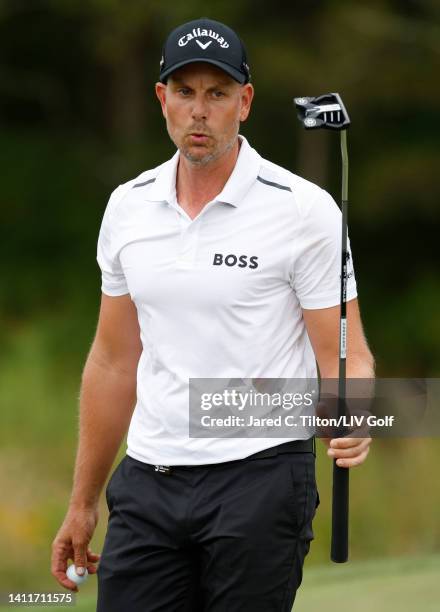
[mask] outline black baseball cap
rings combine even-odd
[[[168,36],[163,47],[159,78],[162,83],[166,83],[167,77],[175,70],[187,64],[195,62],[206,62],[219,67],[241,84],[249,82],[250,75],[246,51],[243,43],[239,37],[231,28],[220,22],[205,18],[201,18],[186,23],[174,29]]]

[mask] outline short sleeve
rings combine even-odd
[[[294,254],[291,273],[291,285],[296,294],[301,306],[306,309],[316,309],[337,306],[340,302],[341,247],[342,227],[342,213],[333,198],[325,191],[320,188],[318,197],[310,204],[304,205],[304,214],[298,238],[294,248]],[[347,286],[347,301],[357,297],[357,290],[350,244],[348,239],[349,260],[347,270],[348,275]]]
[[[114,207],[120,195],[119,188],[112,193],[103,216],[98,238],[97,249],[97,261],[101,271],[101,289],[104,294],[111,296],[120,296],[129,293],[125,276],[119,259],[119,255],[114,248]]]

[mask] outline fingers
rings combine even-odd
[[[356,447],[363,443],[370,444],[372,440],[371,436],[360,437],[362,436],[351,437],[332,438],[330,442],[330,448],[334,450],[348,449],[352,447]]]
[[[87,569],[90,574],[94,574],[97,572],[97,568],[95,564],[100,560],[101,555],[96,553],[93,553],[88,547],[87,552],[87,561],[88,559]]]
[[[60,585],[74,592],[78,592],[77,585],[67,578],[66,574],[67,566],[67,560],[73,557],[73,549],[68,543],[58,540],[53,541],[52,549],[51,572]]]
[[[328,455],[336,460],[336,464],[341,467],[354,467],[364,462],[369,452],[370,448],[371,438],[341,438],[337,439],[333,439],[327,452]]]
[[[352,457],[359,453],[369,446],[371,442],[371,438],[364,438],[360,439],[356,439],[356,443],[355,445],[343,448],[330,448],[329,450],[336,452],[338,457],[343,458],[348,457]]]
[[[76,543],[76,554],[75,547],[67,542],[56,539],[52,546],[52,552],[51,573],[60,585],[74,592],[78,592],[78,586],[66,577],[66,573],[69,559],[72,559],[76,567],[87,567],[89,574],[96,574],[97,570],[96,564],[100,558],[100,554],[92,552],[90,548],[85,549],[82,543]]]
[[[351,458],[343,459],[337,459],[336,464],[340,467],[350,468],[358,466],[364,462],[369,452],[369,446],[364,451],[355,457]]]
[[[87,549],[88,541],[83,538],[77,536],[72,542],[73,546],[73,560],[75,567],[76,573],[80,576],[84,575],[85,571],[89,564],[88,561],[88,551],[91,549]]]
[[[371,439],[361,438],[363,439],[356,439],[357,444],[350,446],[341,447],[339,448],[330,446],[327,453],[330,457],[341,458],[349,458],[357,456],[361,452],[371,443]]]
[[[86,567],[88,572],[92,574],[96,573],[97,569],[95,564],[99,561],[100,555],[93,552],[88,546],[91,539],[99,517],[97,508],[95,506],[85,509],[69,509],[65,519],[52,544],[51,573],[60,585],[74,592],[78,592],[78,587],[75,583],[68,579],[66,573],[68,565],[68,560],[72,560],[78,575],[84,575]]]

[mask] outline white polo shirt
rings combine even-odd
[[[110,296],[130,295],[137,308],[143,349],[137,372],[137,401],[128,432],[127,455],[150,464],[185,465],[215,463],[243,458],[258,451],[289,441],[285,438],[190,438],[188,431],[188,378],[313,378],[317,376],[315,358],[302,317],[302,309],[318,309],[338,305],[340,298],[341,211],[326,191],[260,156],[241,135],[241,146],[235,168],[221,193],[192,220],[176,201],[176,174],[179,152],[163,164],[118,187],[112,194],[104,214],[98,241],[97,260],[102,272],[102,292]],[[350,266],[347,301],[357,297],[355,276]]]

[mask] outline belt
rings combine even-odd
[[[304,440],[297,440],[288,442],[263,450],[241,459],[234,460],[212,464],[196,465],[184,465],[172,466],[158,465],[150,466],[157,472],[170,476],[173,470],[181,468],[185,469],[204,468],[212,468],[235,464],[242,461],[255,460],[262,458],[274,457],[280,454],[291,453],[312,453],[316,457],[315,437],[313,435],[311,438]]]
[[[311,438],[304,440],[297,440],[284,443],[258,452],[243,459],[250,460],[262,458],[275,456],[279,454],[290,453],[299,453],[312,452],[316,457],[315,438],[313,435]]]

